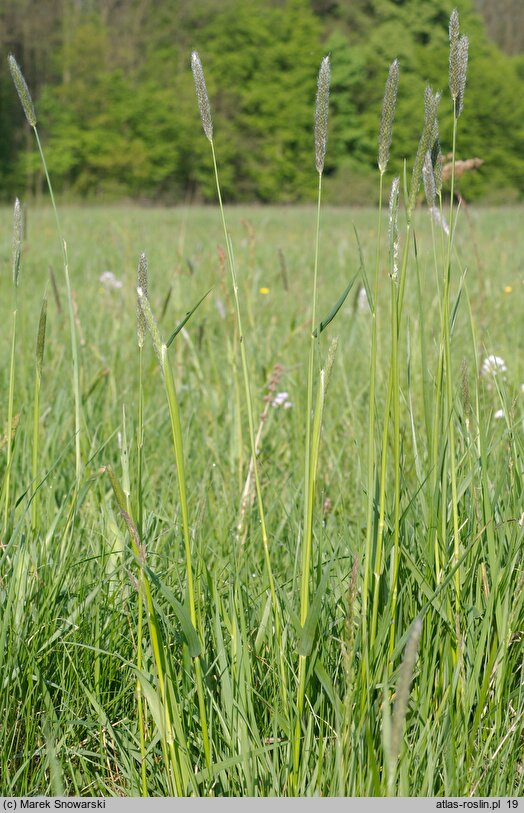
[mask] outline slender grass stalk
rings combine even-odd
[[[73,367],[73,384],[75,423],[75,446],[76,478],[77,484],[79,484],[82,467],[81,448],[81,410],[80,387],[78,352],[72,292],[70,281],[67,251],[67,245],[63,238],[52,186],[44,154],[37,129],[37,118],[29,90],[20,69],[13,56],[9,54],[8,61],[12,77],[28,122],[33,130],[45,175],[55,220],[60,247],[63,259],[64,273],[66,284],[70,325],[72,363]]]
[[[137,530],[139,539],[143,539],[143,483],[142,474],[143,469],[144,423],[143,410],[144,404],[143,381],[143,347],[145,335],[145,321],[139,304],[137,301],[137,334],[139,366],[138,403],[137,428]],[[138,676],[136,683],[137,707],[139,726],[141,762],[141,792],[144,797],[148,796],[147,774],[145,740],[145,722],[142,686]],[[142,671],[143,649],[143,615],[144,569],[141,559],[137,596],[138,594],[137,651],[137,668],[139,675]],[[146,257],[143,253],[140,258],[138,269],[138,284],[147,294],[148,286]]]
[[[444,282],[442,336],[444,344],[444,365],[446,384],[447,411],[446,418],[449,434],[450,477],[451,483],[454,550],[454,561],[456,565],[459,561],[461,548],[459,527],[455,446],[455,436],[451,355],[450,294],[451,266],[451,258],[454,230],[454,199],[455,177],[456,147],[458,120],[463,108],[463,101],[466,82],[468,55],[468,38],[463,35],[459,37],[459,21],[458,12],[454,9],[450,17],[449,35],[450,43],[449,70],[449,83],[453,104],[452,168],[451,179],[449,222],[449,230]],[[460,568],[457,567],[455,575],[455,608],[457,629],[459,629],[461,578]],[[459,654],[460,641],[457,641],[457,659]]]
[[[406,212],[406,232],[403,256],[398,279],[394,267],[391,276],[391,358],[384,426],[379,506],[379,523],[377,539],[374,576],[375,580],[371,634],[371,643],[374,642],[377,627],[380,581],[382,567],[386,480],[388,423],[389,410],[393,409],[393,447],[394,487],[393,547],[390,585],[392,606],[389,650],[390,660],[394,649],[400,548],[400,402],[399,353],[399,332],[402,321],[412,217],[422,177],[424,162],[427,151],[431,150],[435,135],[435,125],[440,99],[440,93],[433,94],[428,86],[425,95],[425,114],[423,128],[414,162]]]
[[[169,409],[177,473],[186,564],[186,572],[189,612],[192,625],[197,630],[198,626],[193,576],[185,468],[181,421],[175,383],[171,367],[167,354],[167,346],[163,343],[147,297],[142,288],[138,286],[137,291],[139,305],[143,314],[145,323],[152,337],[155,350],[161,366]],[[199,710],[204,752],[207,768],[211,769],[211,752],[207,721],[207,717],[200,657],[196,656],[193,660],[194,664]],[[203,635],[201,631],[200,636],[203,641]]]
[[[14,204],[13,219],[12,264],[12,328],[8,399],[7,433],[6,444],[7,451],[6,462],[4,519],[3,530],[5,539],[7,533],[10,504],[10,481],[12,461],[13,437],[13,412],[15,381],[15,355],[17,326],[18,292],[20,272],[22,233],[22,215],[20,203],[17,197]]]
[[[137,424],[137,527],[140,539],[143,539],[143,460],[144,438],[144,421],[143,410],[144,404],[143,381],[143,349],[146,327],[144,317],[137,297],[137,337],[139,364],[138,405]],[[148,296],[148,272],[146,255],[142,253],[139,260],[137,274],[137,285]]]
[[[394,405],[394,399],[399,398],[399,393],[394,390],[396,380],[398,383],[398,339],[400,304],[402,281],[406,274],[407,269],[410,226],[408,221],[406,228],[406,237],[398,279],[396,279],[393,270],[391,281],[391,306],[392,344],[390,368],[384,411],[384,419],[381,457],[377,537],[374,570],[374,587],[372,615],[370,637],[370,648],[374,646],[377,630],[379,601],[380,595],[380,582],[382,574],[386,499],[387,469],[389,425],[389,417],[393,404],[394,416],[394,428],[398,429],[395,419],[395,412],[399,407]],[[390,587],[392,596],[394,594],[398,572],[399,535],[394,531],[393,570],[393,576]],[[394,639],[395,633],[395,618],[392,614],[390,640]],[[398,487],[395,481],[395,507],[399,496]],[[398,455],[399,449],[398,442],[394,440],[394,454]],[[398,520],[399,515],[397,506],[394,513]]]
[[[41,382],[45,342],[47,311],[47,296],[45,295],[43,300],[40,314],[36,348],[36,358],[34,383],[33,434],[32,459],[32,481],[35,485],[38,473],[39,439],[40,403]],[[38,526],[39,510],[39,489],[37,488],[33,495],[31,509],[31,522],[33,534],[35,533]]]
[[[310,570],[313,540],[313,520],[317,464],[316,455],[312,454],[315,435],[320,436],[321,418],[321,411],[323,404],[323,380],[321,375],[321,388],[319,395],[322,399],[317,405],[312,426],[315,355],[319,345],[320,330],[317,330],[317,314],[318,265],[320,233],[320,215],[322,192],[322,181],[327,143],[330,77],[330,62],[328,56],[322,60],[319,71],[315,113],[315,159],[318,176],[317,211],[316,222],[311,328],[307,385],[307,401],[305,434],[304,503],[304,527],[302,543],[300,597],[300,625],[304,627],[309,611]],[[307,657],[299,653],[297,700],[297,716],[295,728],[293,768],[293,786],[296,791],[301,757],[301,738],[306,686],[306,673]]]
[[[287,713],[287,682],[284,667],[282,647],[282,633],[279,604],[273,575],[269,549],[269,543],[258,464],[250,381],[238,290],[236,267],[231,240],[226,223],[213,138],[213,130],[210,105],[202,66],[198,53],[193,51],[191,61],[200,113],[204,132],[210,144],[217,195],[232,282],[244,384],[244,390],[247,412],[249,437],[255,484],[265,563],[272,602],[281,679],[280,684],[284,709]]]
[[[383,180],[384,172],[381,169],[379,179],[379,199],[377,233],[377,243],[375,269],[374,292],[372,306],[371,347],[368,418],[368,465],[367,488],[366,539],[362,596],[362,639],[363,643],[368,640],[368,612],[369,586],[372,570],[372,551],[375,526],[373,519],[374,490],[376,464],[375,457],[376,390],[377,340],[377,305],[379,280],[383,187]],[[364,644],[362,661],[362,680],[365,685],[369,687],[369,649]],[[369,690],[361,695],[369,702]],[[360,713],[364,713],[363,707]]]
[[[458,118],[457,111],[457,103],[454,99],[453,136],[452,160],[453,166],[451,184],[448,248],[446,263],[443,298],[443,320],[442,329],[444,344],[444,368],[446,387],[446,423],[449,434],[449,451],[454,548],[454,560],[457,564],[460,557],[460,539],[458,511],[454,416],[452,376],[451,348],[450,301],[451,255],[454,224],[453,219],[453,205],[457,125]],[[461,601],[460,595],[461,587],[461,574],[458,567],[455,574],[455,605],[457,624],[460,611]],[[457,648],[461,644],[457,642]]]
[[[377,229],[377,240],[372,311],[369,406],[368,407],[368,457],[367,490],[366,539],[362,601],[362,641],[368,641],[368,604],[369,584],[372,568],[372,546],[375,528],[373,517],[374,487],[376,466],[375,459],[376,388],[378,313],[379,275],[381,252],[382,206],[383,198],[383,180],[389,159],[399,79],[399,63],[396,59],[390,66],[384,94],[378,144],[379,192],[379,199]],[[369,682],[368,648],[364,645],[362,663],[362,675],[366,682]]]

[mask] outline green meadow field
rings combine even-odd
[[[1,484],[0,611],[0,792],[4,795],[299,795],[524,796],[523,728],[524,538],[524,240],[522,207],[458,209],[450,266],[450,355],[444,366],[443,296],[447,237],[420,205],[411,226],[394,367],[392,349],[392,314],[387,211],[383,215],[378,270],[376,376],[372,455],[369,444],[372,314],[370,304],[377,250],[377,211],[323,207],[320,216],[317,323],[327,315],[350,281],[353,285],[334,319],[314,340],[313,383],[318,457],[314,477],[309,613],[301,619],[304,522],[304,470],[316,210],[308,207],[225,208],[234,255],[268,545],[266,555],[253,479],[240,342],[218,208],[58,207],[67,248],[78,353],[80,458],[76,459],[74,384],[66,286],[52,210],[29,204],[25,211],[14,345],[11,284],[12,210],[3,207],[0,222],[2,294],[0,301]],[[161,368],[147,334],[140,363],[137,342],[137,264],[142,251],[149,261],[148,297],[164,343],[205,293],[206,297],[166,350],[177,391],[189,522],[189,558],[185,539],[171,416]],[[45,343],[37,341],[43,295],[48,298]],[[328,384],[327,362],[332,338],[339,337]],[[405,239],[401,207],[401,254]]]

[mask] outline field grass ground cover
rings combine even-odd
[[[277,645],[254,494],[245,489],[249,460],[240,360],[220,222],[214,209],[66,208],[61,213],[75,304],[82,414],[82,476],[76,484],[73,398],[67,306],[51,210],[30,207],[26,214],[18,303],[9,506],[0,558],[0,719],[2,723],[0,787],[3,794],[285,794],[522,795],[523,477],[523,265],[522,208],[459,210],[451,288],[453,399],[461,547],[460,569],[454,568],[448,437],[444,430],[437,438],[438,478],[431,467],[431,408],[440,333],[441,282],[428,212],[417,210],[408,271],[399,343],[401,492],[399,590],[392,624],[393,451],[387,460],[384,554],[377,585],[375,640],[362,637],[362,580],[366,534],[370,320],[354,226],[359,235],[365,269],[371,279],[377,242],[376,211],[322,209],[318,313],[324,317],[352,277],[355,285],[333,324],[320,337],[324,357],[332,334],[339,338],[324,411],[314,523],[312,592],[316,623],[307,642],[298,628],[304,439],[312,263],[316,212],[309,208],[235,208],[226,212],[237,264],[256,427],[260,426],[259,461],[272,564],[281,612],[283,641]],[[149,257],[149,298],[165,339],[207,290],[212,290],[167,351],[174,371],[182,422],[196,602],[211,760],[206,762],[192,660],[196,644],[187,611],[185,557],[169,413],[160,369],[149,339],[144,348],[143,547],[133,554],[133,538],[106,472],[109,465],[122,486],[125,505],[136,518],[137,470],[138,358],[136,344],[136,266],[141,250]],[[378,420],[375,454],[380,455],[390,355],[388,262],[380,266],[376,403]],[[47,328],[42,368],[37,475],[33,475],[35,349],[42,298],[47,288]],[[300,772],[292,771],[298,651],[309,647]],[[2,421],[7,421],[12,306],[8,294],[0,301]],[[11,258],[11,211],[3,210],[0,246],[7,291]],[[142,604],[144,567],[149,578],[152,605]],[[506,370],[483,367],[488,356],[502,357]],[[166,725],[166,709],[176,710],[173,740]],[[7,438],[3,429],[1,465],[5,484]],[[165,675],[159,688],[155,645]],[[408,657],[420,632],[417,658]]]

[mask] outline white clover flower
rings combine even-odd
[[[277,407],[282,406],[286,409],[292,408],[292,402],[288,400],[289,396],[289,392],[279,392],[273,399],[271,403],[272,407]]]
[[[489,355],[484,361],[482,365],[481,372],[484,375],[490,375],[494,376],[501,373],[507,372],[507,367],[504,360],[500,357],[495,355]]]
[[[119,279],[110,271],[105,271],[100,275],[99,280],[103,286],[107,290],[112,290],[121,289],[123,286],[123,282]]]
[[[503,419],[505,416],[504,410],[502,409],[498,409],[494,414],[494,418],[497,419]]]

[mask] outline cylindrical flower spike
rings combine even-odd
[[[28,87],[21,71],[13,55],[8,55],[8,62],[13,81],[21,102],[27,120],[32,127],[36,126],[37,120],[34,105]]]
[[[144,252],[140,255],[137,276],[137,288],[140,288],[145,296],[148,297],[148,269],[147,258]],[[137,295],[137,339],[139,348],[143,348],[146,328],[145,318],[140,303],[140,299]]]
[[[459,38],[457,59],[458,61],[458,91],[456,107],[456,112],[457,118],[462,113],[465,88],[466,84],[468,59],[469,41],[467,36],[464,35]]]
[[[457,58],[459,35],[459,17],[457,9],[453,9],[450,16],[449,27],[449,41],[450,45],[449,56],[449,87],[452,98],[456,99],[458,93]]]
[[[402,730],[406,715],[416,659],[423,626],[422,620],[419,616],[413,623],[405,649],[403,662],[400,669],[397,687],[395,703],[391,728],[390,757],[392,761],[392,765],[396,763],[400,752]]]
[[[378,164],[381,175],[385,172],[389,159],[392,136],[393,123],[395,114],[399,76],[399,63],[397,59],[391,64],[386,82],[379,135]]]
[[[13,221],[13,230],[12,253],[12,269],[13,283],[15,287],[18,287],[20,270],[21,255],[22,233],[23,229],[21,205],[17,197],[14,204]]]
[[[449,40],[450,44],[449,61],[449,84],[451,96],[455,103],[455,111],[457,118],[462,111],[467,72],[469,40],[467,36],[459,36],[459,15],[455,8],[451,13],[449,27]]]
[[[441,95],[439,92],[433,94],[428,84],[425,93],[425,119],[413,167],[411,184],[407,206],[407,214],[409,220],[414,209],[422,175],[422,170],[427,151],[431,149],[433,145],[435,136],[435,127]]]
[[[399,244],[398,217],[400,178],[396,177],[392,183],[389,204],[389,241],[391,270],[390,275],[393,280],[398,280]]]
[[[38,331],[36,349],[36,363],[37,373],[40,379],[42,371],[45,342],[47,311],[47,299],[45,295],[43,300],[40,314]]]
[[[153,341],[153,346],[163,372],[164,358],[167,347],[163,344],[158,327],[151,308],[148,298],[141,287],[137,287],[138,302],[143,314],[145,323]]]
[[[330,61],[329,56],[325,56],[321,62],[318,79],[315,114],[315,149],[316,167],[319,174],[323,173],[327,142],[328,115],[329,103],[330,77]]]
[[[193,74],[199,108],[204,132],[209,141],[213,141],[213,129],[210,104],[202,65],[200,58],[197,52],[193,50],[191,58],[191,66]]]

